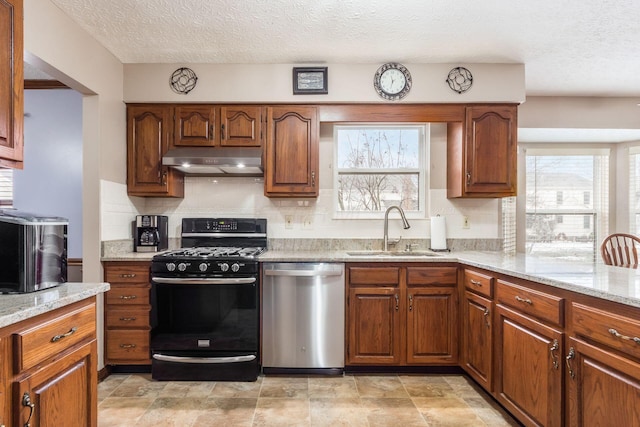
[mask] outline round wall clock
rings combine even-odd
[[[380,97],[393,101],[403,99],[409,92],[412,85],[412,79],[409,70],[401,64],[397,63],[386,63],[377,70],[374,76],[374,88]]]

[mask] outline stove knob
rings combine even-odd
[[[174,271],[175,271],[176,267],[175,263],[174,263],[170,262],[172,263],[167,263],[166,266],[167,270],[171,272]]]
[[[238,263],[234,263],[233,265],[232,263],[231,270],[234,272],[238,272],[240,268],[240,265]]]
[[[179,263],[178,266],[178,270],[182,272],[184,272],[186,270],[187,266],[185,263]]]
[[[208,265],[205,263],[201,263],[199,266],[199,270],[202,272],[206,272],[208,268]]]
[[[229,269],[229,265],[226,263],[221,263],[220,266],[220,270],[223,272],[227,272]]]

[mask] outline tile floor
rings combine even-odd
[[[285,377],[273,376],[261,377],[255,382],[161,382],[151,380],[150,374],[112,374],[99,384],[99,408],[98,427],[125,426],[178,426],[182,427],[233,426],[360,426],[493,427],[520,426],[470,380],[461,375],[379,375],[346,375],[342,377]]]

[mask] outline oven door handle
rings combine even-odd
[[[190,284],[200,285],[202,284],[223,285],[232,284],[230,285],[250,284],[254,283],[258,280],[254,277],[244,278],[178,278],[156,277],[152,277],[152,282],[160,284],[174,284],[178,285],[185,284]]]
[[[175,356],[160,354],[154,354],[152,359],[169,362],[179,363],[202,364],[211,364],[234,363],[248,362],[256,359],[256,355],[249,355],[225,357],[197,357],[179,356]]]

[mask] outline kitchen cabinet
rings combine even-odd
[[[149,261],[135,262],[122,262],[108,262],[104,264],[105,281],[110,283],[111,288],[105,295],[105,363],[111,365],[151,365],[150,352],[150,287],[150,265]]]
[[[184,175],[180,172],[162,165],[162,157],[168,149],[173,133],[173,119],[171,109],[164,105],[145,105],[141,104],[127,106],[127,189],[130,196],[184,197]]]
[[[455,291],[456,267],[407,267],[399,265],[387,265],[373,266],[352,264],[347,266],[348,295],[347,306],[347,365],[448,365],[457,363],[457,300]]]
[[[563,300],[554,296],[498,279],[496,297],[497,301],[496,310],[497,315],[494,352],[497,359],[495,385],[495,396],[510,412],[526,425],[553,427],[562,425],[563,417],[563,366],[562,362],[564,333],[559,322],[562,318]]]
[[[96,332],[96,298],[92,297],[4,328],[0,332],[0,352],[2,363],[0,399],[0,421],[6,425],[48,426],[52,425],[97,426],[97,355]]]
[[[264,194],[268,197],[317,197],[319,185],[319,129],[317,108],[312,106],[273,106],[267,108],[267,134],[265,142],[265,166],[264,170],[265,182]]]
[[[0,167],[22,169],[23,165],[24,111],[23,58],[23,0],[0,0]]]
[[[461,362],[462,368],[487,391],[493,392],[493,311],[493,277],[482,272],[465,268],[462,275],[462,339]]]
[[[517,107],[513,105],[493,105],[491,106],[469,106],[465,108],[465,122],[448,122],[447,151],[447,198],[490,198],[516,196],[517,172]]]
[[[586,427],[607,425],[640,427],[640,338],[640,320],[579,303],[574,303],[571,310],[573,335],[569,340],[569,347],[566,358],[569,395],[569,425]]]
[[[263,107],[259,106],[237,105],[218,106],[210,105],[183,105],[179,104],[169,108],[174,108],[174,137],[171,145],[175,147],[184,146],[215,146],[238,147],[262,147],[262,127],[263,123],[262,114]]]

